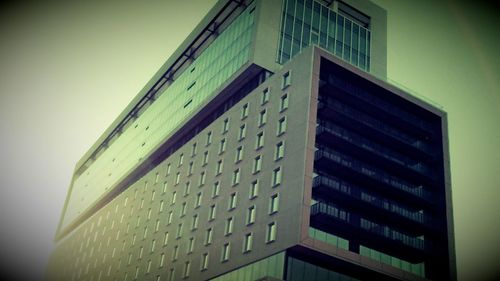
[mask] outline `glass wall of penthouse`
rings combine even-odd
[[[436,280],[448,280],[448,244],[442,142],[441,119],[423,108],[348,72],[332,62],[322,59],[321,66],[318,105],[313,187],[309,235],[315,238],[416,275]]]
[[[282,15],[281,32],[278,53],[278,62],[282,64],[288,61],[304,49],[313,44],[317,45],[327,50],[338,57],[368,72],[370,71],[370,18],[351,7],[344,4],[336,10],[337,12],[325,5],[332,1],[298,0],[284,0],[282,8]],[[343,7],[346,12],[343,12]]]

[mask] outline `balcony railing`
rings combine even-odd
[[[329,122],[321,121],[320,122],[316,129],[317,135],[324,133],[331,134],[348,142],[355,145],[360,148],[367,150],[378,156],[391,161],[428,177],[432,177],[432,172],[427,165],[421,163],[407,157],[379,144],[373,142],[352,132],[335,125]]]
[[[317,215],[321,214],[346,224],[357,229],[391,240],[397,243],[401,243],[405,245],[420,250],[425,250],[425,244],[429,242],[422,239],[424,238],[410,236],[395,230],[385,225],[377,224],[371,221],[361,217],[360,220],[352,220],[350,213],[335,206],[322,202],[318,202],[311,206],[311,216]]]
[[[351,170],[364,175],[372,179],[390,186],[407,193],[419,197],[432,203],[432,197],[430,192],[426,191],[422,185],[418,186],[412,184],[378,169],[365,164],[348,156],[325,147],[323,147],[315,152],[315,160],[325,158]]]
[[[361,188],[356,186],[334,178],[322,175],[323,176],[318,176],[313,179],[313,188],[317,188],[321,186],[331,189],[367,203],[378,208],[382,209],[419,223],[424,223],[425,219],[424,213],[416,211],[411,211],[390,200],[383,198],[367,193]]]

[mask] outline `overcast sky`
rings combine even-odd
[[[79,159],[164,62],[213,4],[214,0],[161,1],[82,1],[78,3],[41,2],[0,6],[0,238],[0,252],[2,271],[17,272],[21,280],[40,280],[53,246],[53,238],[63,206],[74,166]],[[498,54],[500,18],[496,7],[473,1],[466,4],[452,0],[445,1],[375,0],[388,11],[388,75],[390,79],[440,105],[448,112],[458,271],[461,280],[478,280],[492,273],[500,258],[500,224],[498,199],[500,195],[500,112],[500,58]]]

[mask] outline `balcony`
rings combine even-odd
[[[424,261],[426,255],[426,251],[430,246],[429,241],[424,241],[423,238],[413,237],[398,231],[386,225],[378,224],[359,216],[358,214],[348,212],[336,206],[322,202],[318,202],[311,206],[311,226],[322,230],[331,233],[357,241],[362,244],[370,247],[404,259],[412,263]]]
[[[432,194],[421,185],[418,186],[399,178],[389,174],[379,169],[364,163],[351,157],[333,150],[325,147],[322,147],[315,152],[315,168],[319,171],[324,171],[328,174],[330,173],[338,175],[358,184],[372,188],[377,191],[387,195],[388,198],[392,198],[397,201],[401,201],[411,206],[415,206],[416,208],[433,206],[433,199]]]
[[[377,163],[378,166],[390,171],[394,171],[396,174],[401,175],[415,181],[423,181],[423,183],[430,186],[435,184],[435,179],[436,175],[434,171],[430,169],[428,165],[397,152],[383,145],[379,144],[341,127],[326,121],[320,120],[316,130],[317,142],[347,151],[350,154],[365,159],[371,163]]]
[[[328,99],[328,104],[321,101],[318,102],[318,118],[326,120],[331,120],[360,134],[392,147],[407,154],[427,161],[435,159],[434,152],[432,148],[424,141],[410,136],[389,126],[384,123],[369,116],[361,112],[355,110],[339,102],[332,99]]]

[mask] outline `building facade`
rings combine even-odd
[[[445,280],[456,280],[451,192],[449,168],[446,113],[386,82],[386,15],[383,9],[368,1],[264,0],[245,1],[223,0],[218,2],[191,34],[76,166],[56,237],[57,245],[49,264],[47,280]]]

